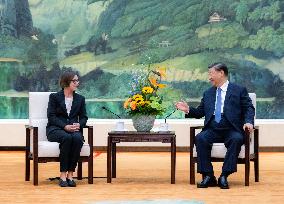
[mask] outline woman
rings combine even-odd
[[[83,145],[84,139],[82,134],[83,128],[86,124],[88,118],[86,114],[85,98],[75,92],[79,85],[79,81],[78,74],[73,71],[65,71],[62,75],[60,79],[60,85],[62,90],[56,93],[50,94],[47,112],[48,121],[47,128],[47,137],[50,142],[56,142],[60,143],[59,147],[60,149],[60,153],[59,157],[60,161],[60,173],[59,186],[64,187],[74,187],[77,185],[73,179],[73,173],[75,170],[80,154],[81,149]]]

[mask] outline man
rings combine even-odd
[[[218,186],[222,189],[228,189],[229,185],[227,179],[229,175],[237,171],[237,159],[244,141],[245,134],[244,133],[245,129],[248,129],[251,133],[253,130],[255,110],[247,91],[246,88],[239,86],[228,81],[228,69],[226,65],[222,63],[214,63],[208,67],[209,80],[213,86],[204,92],[203,97],[200,104],[197,108],[189,107],[187,103],[183,102],[176,103],[176,108],[186,113],[186,118],[201,118],[205,116],[204,127],[202,131],[196,136],[195,141],[197,152],[198,173],[203,174],[203,180],[197,184],[197,188],[206,188],[210,186],[217,186],[217,181],[214,175],[213,167],[211,161],[211,151],[213,143],[219,143],[223,142],[227,148],[227,152],[225,157],[221,175],[218,180]]]

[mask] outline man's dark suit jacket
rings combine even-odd
[[[63,130],[66,125],[70,125],[74,123],[80,123],[81,132],[83,127],[85,127],[88,118],[86,114],[86,110],[85,99],[84,97],[74,92],[73,96],[73,100],[71,110],[69,116],[68,116],[66,107],[65,102],[65,96],[63,90],[56,93],[54,93],[50,94],[47,112],[48,122],[46,129],[46,131],[47,135],[54,130],[59,130],[57,129]]]
[[[254,125],[254,121],[255,109],[249,96],[246,88],[237,85],[229,82],[224,102],[223,117],[227,117],[226,118],[236,130],[243,133],[243,124],[248,123]],[[205,116],[204,129],[208,128],[209,123],[212,117],[214,117],[215,106],[216,94],[216,87],[212,87],[204,92],[203,97],[200,104],[197,108],[190,107],[190,112],[184,116],[187,118],[201,118]]]

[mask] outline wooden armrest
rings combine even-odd
[[[93,129],[93,126],[91,125],[84,125],[86,126],[82,128],[88,128],[89,130],[89,128]]]
[[[30,150],[30,139],[32,136],[33,140],[33,155],[37,155],[38,151],[38,127],[33,126],[29,125],[25,125],[26,131],[26,152],[29,152]],[[31,129],[33,133],[32,135],[31,133]]]
[[[38,137],[37,136],[36,134],[35,136],[35,132],[38,132],[38,127],[29,125],[25,125],[26,133],[26,138],[34,137]],[[30,134],[31,132],[32,129],[34,133],[34,134]]]
[[[30,125],[25,125],[25,128],[28,129],[32,130],[34,127]]]
[[[190,126],[190,128],[197,129],[201,129],[205,127],[203,126]]]
[[[90,150],[92,153],[93,151],[93,125],[85,125],[85,127],[82,127],[88,129],[88,144],[89,144],[91,149]]]
[[[205,127],[203,126],[190,126],[190,150],[191,154],[190,152],[191,156],[192,156],[193,149],[195,141],[195,133],[196,129],[201,129]]]

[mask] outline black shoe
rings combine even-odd
[[[67,187],[68,185],[67,181],[61,180],[63,179],[59,179],[59,186],[62,187]]]
[[[224,176],[220,176],[218,179],[218,186],[222,189],[229,189],[229,185],[227,179],[228,178]]]
[[[67,182],[69,187],[76,187],[76,184],[74,180],[71,180],[67,178]]]
[[[217,181],[215,177],[216,176],[211,177],[209,176],[205,176],[203,180],[201,182],[197,183],[197,188],[204,188],[213,187],[217,186]]]

